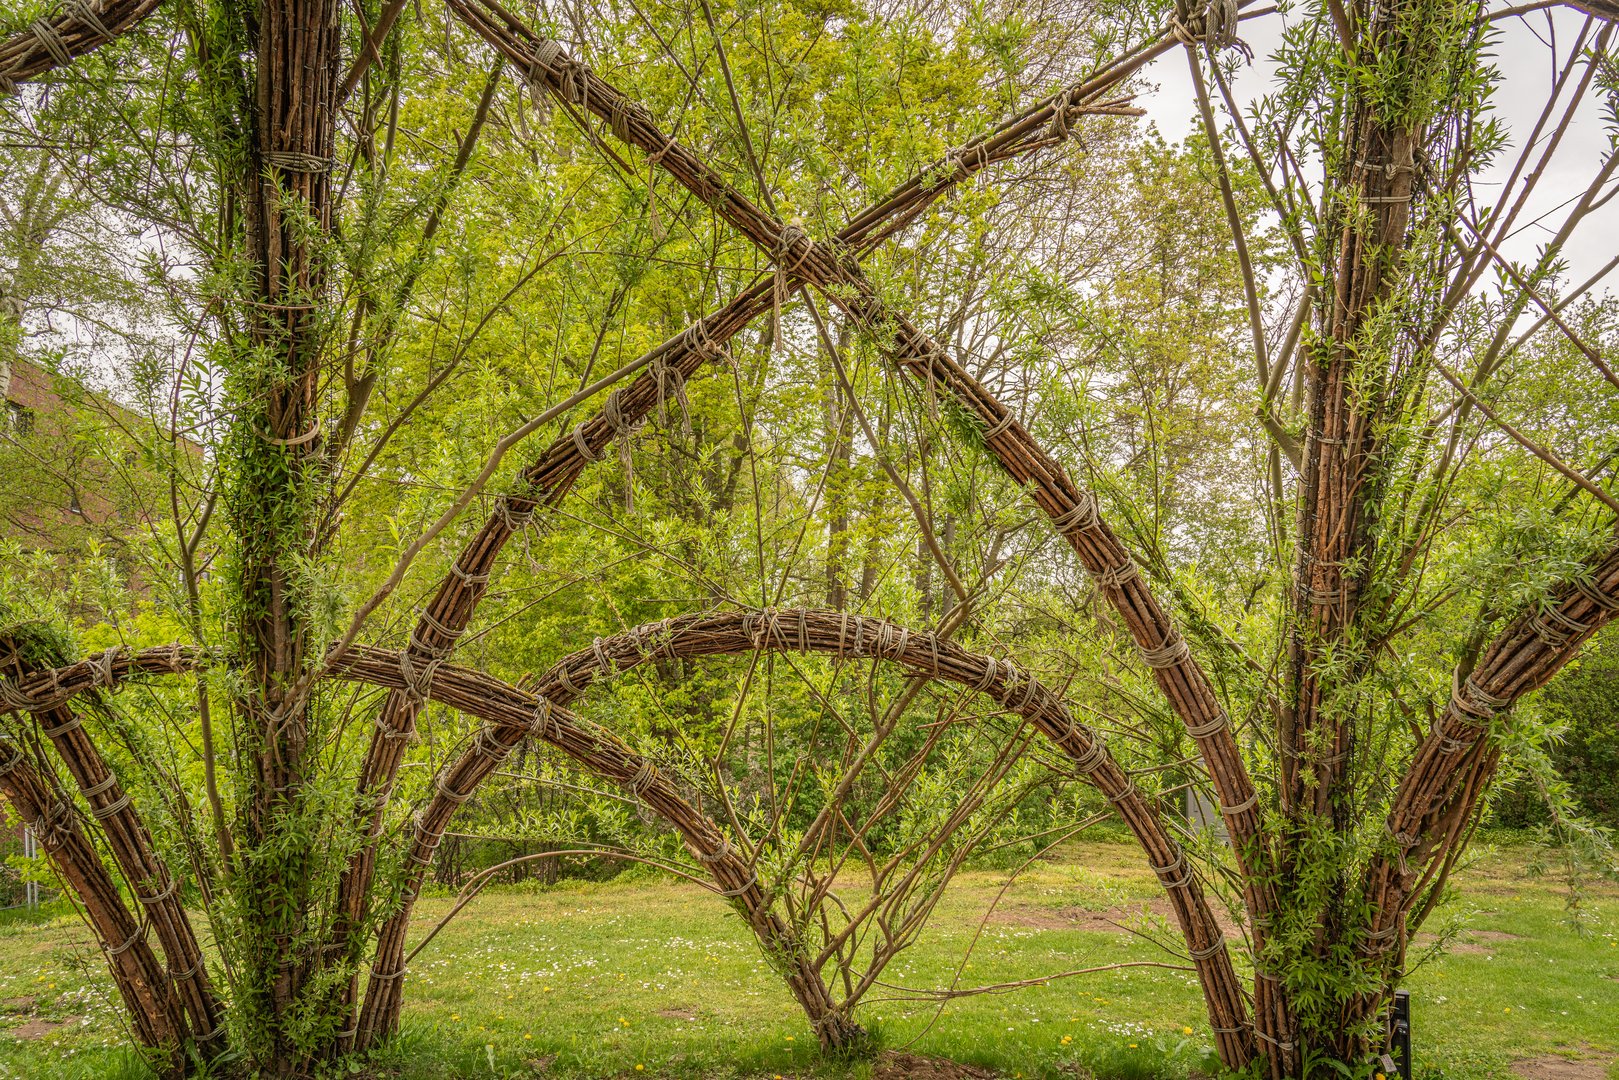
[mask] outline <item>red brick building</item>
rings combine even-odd
[[[165,483],[142,450],[160,435],[152,420],[84,387],[76,380],[22,359],[0,360],[0,394],[5,406],[0,421],[0,537],[17,540],[28,550],[72,551],[93,537],[116,547],[134,527],[148,524],[169,510]],[[202,462],[202,446],[183,438],[182,447],[193,463]]]

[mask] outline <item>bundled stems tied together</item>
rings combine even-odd
[[[163,0],[69,0],[55,13],[35,20],[29,28],[0,43],[0,96],[17,93],[18,83],[70,65],[77,57],[100,48],[156,11]]]
[[[490,721],[468,749],[436,776],[434,796],[415,819],[407,864],[406,903],[382,928],[359,1027],[362,1035],[392,1029],[403,972],[403,941],[413,899],[450,817],[524,737],[537,737],[629,789],[680,831],[698,860],[713,873],[722,893],[737,901],[769,954],[793,956],[788,979],[823,1042],[834,1047],[855,1033],[836,1026],[831,999],[814,968],[797,959],[802,950],[781,929],[755,879],[713,824],[695,813],[650,762],[579,721],[563,708],[598,679],[624,672],[650,660],[734,654],[758,650],[793,650],[891,662],[928,677],[954,682],[986,694],[1032,724],[1075,762],[1075,769],[1100,790],[1140,840],[1171,901],[1201,979],[1223,1060],[1245,1060],[1251,1049],[1242,992],[1216,922],[1186,856],[1092,730],[1074,720],[1059,698],[1014,664],[975,654],[932,635],[844,612],[788,609],[675,618],[603,639],[561,661],[526,693],[460,668],[440,667],[429,692],[434,699]],[[396,655],[366,648],[336,661],[332,674],[393,686],[401,681]]]

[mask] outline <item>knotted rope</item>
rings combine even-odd
[[[1185,640],[1178,632],[1171,630],[1157,647],[1140,647],[1140,654],[1144,663],[1156,670],[1172,668],[1184,663],[1190,657],[1190,650]]]
[[[1068,113],[1073,106],[1073,88],[1065,88],[1057,97],[1052,104],[1053,112],[1051,123],[1046,132],[1047,138],[1058,141],[1065,140],[1070,134]]]
[[[1090,492],[1080,492],[1074,507],[1052,519],[1053,526],[1059,534],[1065,534],[1074,528],[1084,532],[1095,527],[1099,522],[1097,502]]]
[[[109,41],[116,35],[101,20],[97,11],[85,0],[71,0],[64,7],[64,13],[88,26],[100,37]]]
[[[279,151],[266,151],[262,156],[265,163],[281,171],[309,174],[316,174],[330,172],[335,162],[328,158],[296,151],[281,150]]]
[[[72,55],[68,50],[65,42],[49,19],[40,18],[30,25],[30,31],[45,49],[57,65],[65,66],[72,64]]]
[[[653,358],[649,365],[649,372],[657,389],[656,406],[659,425],[666,427],[668,422],[667,400],[672,396],[679,407],[683,434],[690,438],[692,432],[689,404],[685,389],[685,379],[678,367],[662,355]]]
[[[1170,18],[1170,30],[1177,41],[1189,46],[1207,44],[1212,50],[1237,46],[1251,58],[1251,53],[1236,35],[1239,17],[1237,0],[1208,0],[1204,6],[1194,10],[1186,0],[1177,0],[1175,9]]]
[[[515,509],[513,505],[515,497],[510,495],[501,495],[496,502],[496,510],[508,532],[515,533],[520,531],[532,522],[536,504],[528,500],[521,500],[528,503],[527,507]]]
[[[566,54],[561,43],[546,38],[535,47],[532,61],[527,74],[529,83],[531,101],[544,122],[550,115],[541,88],[551,88],[564,100],[585,109],[588,105],[589,69]]]
[[[794,248],[807,237],[802,228],[795,224],[789,224],[783,227],[774,251],[775,267],[772,294],[772,345],[774,351],[780,352],[782,348],[781,321],[781,310],[786,301],[789,290],[789,277],[808,255],[812,245],[805,243],[804,250],[794,255]],[[792,257],[791,265],[786,261]]]
[[[403,691],[413,706],[420,707],[427,699],[434,674],[453,651],[456,641],[465,633],[465,627],[451,627],[442,622],[425,608],[420,614],[417,625],[413,628],[406,648],[400,651],[398,665],[404,686]],[[408,738],[412,734],[407,728],[391,729],[381,725],[379,715],[378,726],[385,738]],[[424,625],[447,640],[443,646],[430,645],[420,636]],[[416,659],[425,658],[425,662],[419,669],[416,665]]]

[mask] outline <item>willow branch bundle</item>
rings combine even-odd
[[[1470,757],[1489,733],[1490,725],[1512,708],[1520,697],[1544,685],[1597,630],[1619,615],[1619,547],[1595,563],[1587,576],[1557,591],[1542,604],[1520,613],[1490,643],[1471,672],[1455,671],[1450,698],[1415,753],[1413,763],[1403,777],[1385,823],[1386,850],[1374,858],[1368,870],[1364,892],[1374,916],[1362,949],[1373,960],[1386,957],[1395,946],[1401,920],[1415,896],[1414,887],[1429,860],[1443,851],[1436,842],[1454,800],[1467,794]]]
[[[132,801],[83,726],[83,714],[70,708],[65,693],[113,686],[120,664],[126,673],[138,666],[127,659],[125,649],[115,647],[70,668],[66,676],[56,671],[44,673],[43,701],[31,699],[26,687],[0,686],[0,704],[13,711],[26,707],[38,724],[41,732],[55,748],[105,836],[112,854],[156,931],[194,1036],[203,1044],[215,1043],[223,1033],[222,1010],[210,982],[200,947],[179,895],[179,882],[156,851],[153,840]],[[153,657],[157,670],[179,670],[178,656]]]
[[[822,1040],[837,1044],[840,1033],[827,1028],[837,1020],[832,996],[792,927],[772,911],[770,900],[749,863],[712,820],[691,805],[649,762],[607,732],[581,722],[561,705],[571,698],[559,683],[548,697],[522,691],[490,676],[463,668],[444,667],[433,681],[431,698],[487,721],[469,750],[435,777],[435,797],[414,817],[402,907],[379,930],[364,1006],[356,1026],[355,1042],[361,1047],[397,1026],[405,973],[404,940],[414,902],[443,834],[456,810],[524,738],[532,735],[563,751],[591,772],[629,788],[646,806],[673,826],[729,899],[737,904],[766,953],[778,965]],[[394,688],[403,687],[399,652],[360,647],[349,651],[332,666],[333,676]]]
[[[117,884],[83,829],[73,802],[48,779],[48,773],[35,768],[20,745],[0,741],[0,788],[36,837],[63,881],[81,903],[135,1027],[136,1036],[145,1046],[169,1048],[166,1075],[183,1075],[184,1060],[180,1049],[185,1030],[183,1008],[166,971],[145,938],[145,929],[124,903]]]
[[[945,390],[980,423],[987,448],[1069,541],[1130,633],[1167,699],[1197,744],[1213,780],[1242,871],[1245,898],[1259,950],[1276,899],[1268,876],[1272,860],[1269,841],[1262,833],[1257,791],[1247,772],[1228,719],[1209,680],[1170,617],[1141,576],[1132,557],[1100,517],[1095,498],[1078,487],[1005,406],[950,356],[943,346],[884,304],[840,244],[816,244],[796,225],[787,225],[761,210],[682,143],[659,130],[648,112],[567,54],[560,44],[539,35],[492,0],[449,0],[453,10],[532,80],[565,103],[605,120],[615,137],[646,152],[652,160],[774,259],[778,276],[795,275],[815,286],[856,323],[879,340],[888,339],[890,360],[921,383]],[[973,152],[1033,135],[1056,140],[1066,135],[1070,109],[1083,108],[1138,66],[1150,49],[1068,90],[1025,118],[1010,122],[994,137],[970,145]],[[1161,48],[1172,47],[1175,34],[1167,32]],[[1043,131],[1035,117],[1046,115]]]
[[[100,48],[156,11],[163,0],[111,0],[98,4],[83,0],[69,0],[56,15],[36,20],[29,29],[16,34],[0,43],[0,96],[15,93],[17,83],[70,64],[75,58]]]
[[[979,655],[938,637],[845,612],[792,609],[688,616],[651,624],[596,642],[555,665],[529,693],[460,667],[440,667],[429,690],[433,699],[489,721],[468,751],[437,774],[434,797],[417,818],[408,859],[416,868],[404,908],[382,928],[361,1025],[362,1037],[380,1020],[383,1004],[393,1007],[400,966],[409,902],[454,811],[524,738],[534,736],[565,751],[593,770],[620,783],[679,827],[699,861],[709,865],[728,896],[739,885],[722,871],[730,867],[727,840],[716,831],[693,842],[694,823],[675,820],[666,810],[684,805],[651,762],[614,742],[582,743],[588,730],[562,709],[598,679],[627,671],[651,660],[737,654],[761,650],[817,652],[849,659],[884,659],[922,676],[953,682],[988,695],[1002,707],[1024,718],[1073,761],[1075,769],[1099,789],[1137,838],[1170,899],[1200,978],[1222,1058],[1246,1060],[1252,1049],[1242,992],[1223,938],[1187,857],[1093,731],[1075,720],[1057,696],[1011,662]],[[332,674],[384,685],[400,685],[398,653],[359,648],[336,662]]]

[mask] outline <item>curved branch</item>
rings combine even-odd
[[[15,93],[17,84],[57,68],[70,65],[73,60],[108,43],[156,11],[163,0],[112,0],[99,4],[70,0],[56,16],[39,19],[28,29],[0,42],[0,97]]]
[[[1172,904],[1200,978],[1222,1056],[1232,1060],[1252,1053],[1244,1000],[1222,936],[1187,857],[1094,731],[1074,719],[1059,697],[1013,663],[979,655],[938,637],[845,612],[794,609],[700,615],[671,619],[600,640],[556,664],[529,693],[468,669],[445,666],[436,671],[430,689],[431,698],[488,721],[471,748],[437,775],[434,797],[417,817],[407,862],[414,868],[406,887],[406,903],[382,929],[361,1023],[362,1036],[374,1032],[398,996],[404,935],[412,900],[438,841],[455,811],[525,737],[536,736],[624,786],[679,829],[696,858],[711,869],[726,894],[737,897],[757,927],[765,898],[750,868],[708,819],[697,816],[650,761],[584,724],[564,708],[593,683],[655,659],[737,654],[761,650],[819,652],[846,658],[890,661],[918,674],[955,683],[988,695],[1004,708],[1024,718],[1070,758],[1079,772],[1100,790],[1141,843]],[[403,686],[397,652],[357,648],[333,666],[333,675],[382,685]]]

